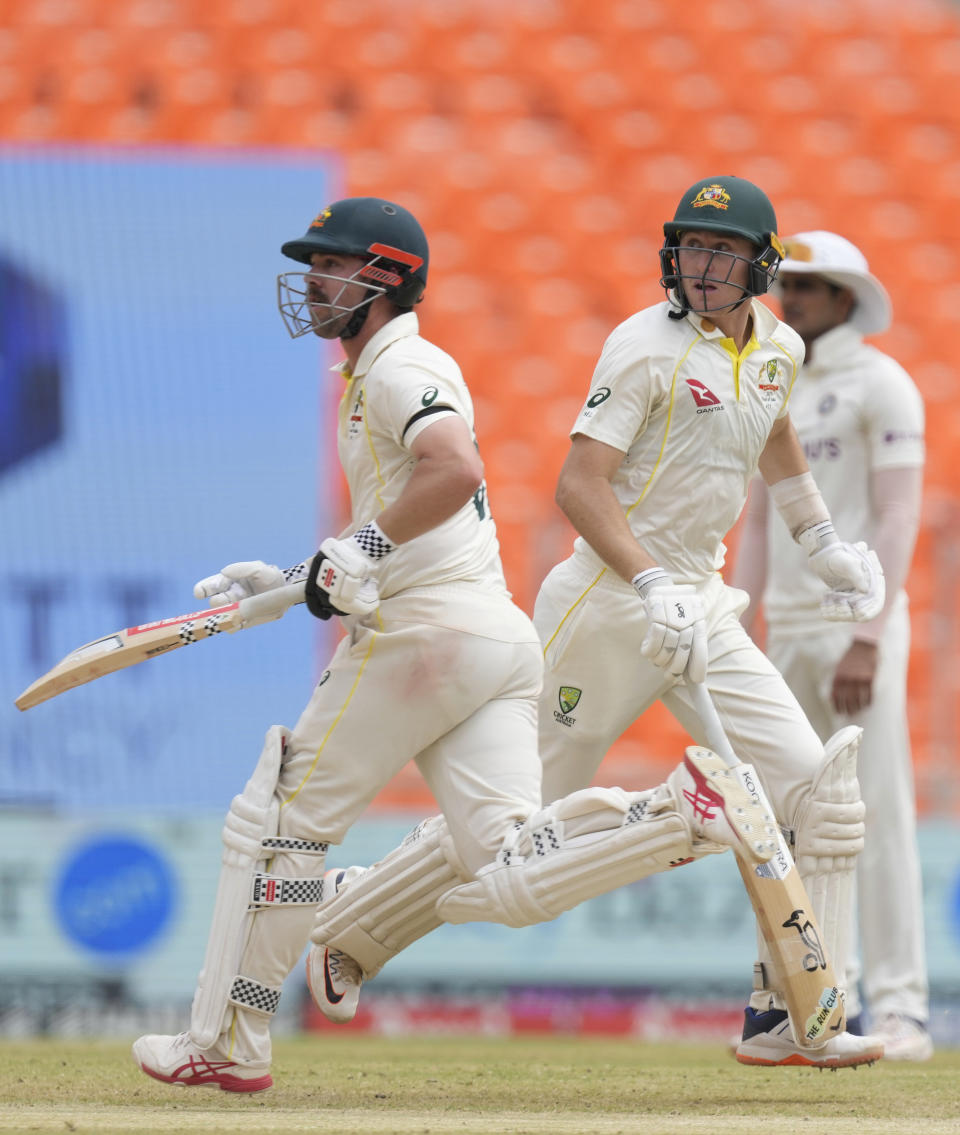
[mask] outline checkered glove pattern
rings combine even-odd
[[[373,560],[378,561],[395,549],[396,545],[383,533],[375,519],[362,527],[352,535],[351,539],[357,543],[363,553]]]

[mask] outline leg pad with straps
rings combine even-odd
[[[509,834],[494,863],[478,872],[476,880],[454,889],[438,903],[438,911],[447,922],[490,921],[518,927],[551,920],[585,900],[721,848],[716,844],[694,840],[668,783],[640,793],[614,788],[590,788],[575,792],[532,815]]]
[[[807,794],[797,810],[792,830],[796,866],[808,894],[812,910],[821,930],[823,949],[840,983],[844,981],[853,923],[852,900],[856,857],[863,848],[865,807],[862,801],[856,772],[857,758],[862,729],[848,725],[832,736],[824,746],[824,758]],[[755,968],[754,992],[749,1003],[754,1009],[786,1008],[785,1000],[775,987],[775,970],[761,937],[760,948],[761,959]]]
[[[335,897],[320,906],[310,938],[315,944],[344,952],[359,964],[366,979],[372,978],[397,953],[443,923],[435,909],[437,899],[457,884],[470,877],[459,859],[444,818],[438,815],[424,821],[405,838],[401,845],[372,867],[344,881]]]
[[[279,812],[276,789],[289,731],[281,726],[273,726],[267,733],[261,756],[243,792],[232,801],[222,832],[223,849],[221,870],[204,964],[193,1001],[190,1032],[197,1046],[206,1049],[212,1046],[222,1030],[226,1011],[232,1005],[267,1017],[276,1011],[281,989],[261,983],[238,972],[254,916],[263,910],[300,904],[317,905],[322,899],[322,879],[327,843],[278,836]],[[298,880],[271,875],[263,869],[272,858],[286,853],[316,857],[317,876]]]

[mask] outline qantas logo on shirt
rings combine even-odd
[[[698,380],[692,379],[686,379],[685,381],[689,388],[696,404],[698,414],[711,412],[724,409],[722,402],[707,386]]]

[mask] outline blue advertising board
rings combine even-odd
[[[294,722],[315,680],[320,627],[299,608],[282,621],[146,663],[72,691],[22,714],[13,707],[14,697],[73,648],[115,630],[197,609],[192,584],[232,561],[258,558],[284,566],[308,556],[337,519],[327,425],[338,379],[327,372],[334,359],[314,340],[291,341],[276,309],[276,274],[294,267],[279,254],[282,242],[304,232],[319,208],[339,195],[337,163],[328,155],[6,147],[0,150],[0,621],[0,804],[58,809],[97,807],[187,811],[226,804],[252,768],[269,724]]]

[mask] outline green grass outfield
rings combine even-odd
[[[401,1135],[600,1135],[713,1135],[793,1132],[802,1135],[956,1135],[960,1132],[960,1050],[942,1050],[926,1065],[888,1064],[835,1072],[791,1068],[765,1069],[740,1067],[720,1044],[639,1043],[627,1040],[561,1038],[489,1039],[457,1036],[424,1038],[315,1035],[274,1043],[274,1089],[246,1096],[205,1089],[181,1089],[151,1081],[134,1066],[127,1043],[39,1040],[0,1041],[0,1132],[37,1132],[157,1135],[227,1132]]]

